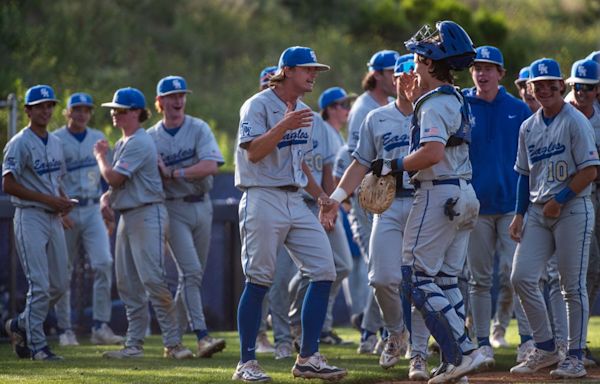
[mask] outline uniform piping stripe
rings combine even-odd
[[[249,260],[248,250],[247,243],[248,242],[247,235],[246,223],[247,217],[247,212],[249,196],[249,191],[246,191],[246,203],[244,207],[244,211],[242,223],[242,228],[244,243],[245,254],[246,258],[246,262],[244,266],[244,274],[246,273]]]
[[[26,278],[33,295],[33,282],[30,277],[30,270],[28,262],[27,263],[28,258],[26,253],[25,240],[23,236],[23,230],[22,226],[23,222],[22,217],[22,208],[19,211],[19,225],[20,231],[19,229],[20,236],[19,240],[20,240],[23,251],[23,257],[22,259],[25,264],[26,270]],[[31,303],[33,297],[30,301],[29,310],[27,313],[28,318],[26,325],[29,331],[28,342],[33,346],[31,323]],[[17,327],[18,325],[18,319],[17,321]]]
[[[420,235],[421,230],[424,222],[425,216],[427,212],[429,201],[429,190],[427,190],[427,195],[425,207],[418,230],[416,239],[412,249],[411,252],[413,256],[413,267],[416,260],[414,256],[414,251],[418,243]]]
[[[588,199],[583,199],[585,210],[585,225],[583,234],[581,255],[580,259],[579,272],[579,277],[578,292],[580,301],[581,309],[581,314],[580,319],[581,319],[579,339],[580,343],[578,347],[580,349],[585,348],[585,345],[581,345],[586,341],[582,339],[585,327],[587,327],[587,323],[584,323],[584,309],[582,297],[582,281],[586,281],[585,276],[582,276],[583,266],[583,259],[586,239],[587,237],[587,231],[589,218],[589,214]],[[588,258],[589,256],[589,249],[588,251]],[[589,308],[588,310],[588,317],[589,315]]]

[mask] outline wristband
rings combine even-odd
[[[340,203],[345,200],[348,196],[348,195],[344,189],[339,187],[334,190],[335,191],[331,194],[330,198]]]
[[[576,197],[576,193],[567,186],[558,193],[554,198],[559,204],[563,205],[569,201],[573,198]]]
[[[399,157],[392,162],[392,169],[394,172],[395,173],[400,173],[404,171],[405,170],[403,162],[404,157]]]
[[[185,178],[185,173],[184,168],[180,168],[179,171],[179,177],[181,178]]]

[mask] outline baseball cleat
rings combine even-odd
[[[517,349],[517,354],[516,361],[517,363],[521,363],[525,361],[528,355],[535,349],[535,345],[532,339],[527,341],[519,345]]]
[[[428,372],[426,359],[420,355],[417,355],[411,359],[409,365],[409,371],[408,376],[409,380],[416,381],[420,381],[429,380],[430,376]]]
[[[357,352],[359,354],[371,354],[374,349],[378,341],[377,335],[373,334],[374,335],[370,335],[367,339],[363,341],[361,340],[358,347]]]
[[[282,342],[278,344],[277,344],[275,348],[275,351],[274,356],[276,360],[279,360],[287,358],[291,358],[293,354],[292,345],[290,342]]]
[[[486,368],[490,368],[494,366],[495,365],[494,352],[491,346],[487,345],[484,345],[480,347],[479,346],[478,350],[484,357],[484,364]]]
[[[275,350],[274,346],[271,343],[266,332],[260,332],[257,337],[256,340],[256,353],[273,353]]]
[[[532,352],[526,357],[525,361],[511,368],[510,373],[526,374],[530,374],[535,372],[542,368],[548,367],[557,363],[561,360],[557,350],[551,352],[542,350],[535,347]]]
[[[144,353],[143,352],[143,348],[140,346],[127,346],[119,350],[113,351],[107,351],[103,353],[102,357],[109,359],[120,359],[139,358],[143,357]]]
[[[198,341],[198,350],[197,348],[198,357],[207,358],[211,357],[215,353],[222,351],[226,347],[226,343],[224,339],[214,338],[208,335]]]
[[[498,348],[509,347],[508,343],[505,338],[505,332],[501,329],[495,329],[490,339],[490,343],[493,348]]]
[[[239,362],[233,375],[231,380],[235,380],[247,382],[271,382],[271,377],[267,375],[260,365],[258,364],[257,360],[250,360],[244,363]]]
[[[315,378],[334,381],[341,379],[347,375],[347,370],[345,369],[329,365],[325,357],[318,352],[317,352],[309,357],[303,358],[298,355],[295,363],[292,369],[292,373],[294,377],[300,377],[310,379]]]
[[[59,344],[61,347],[72,346],[79,346],[79,342],[78,342],[75,334],[71,329],[67,329],[63,333],[59,335]]]
[[[400,334],[390,334],[385,342],[384,348],[380,356],[379,362],[380,366],[384,369],[388,369],[392,367],[397,364],[403,355],[400,348],[402,343]]]
[[[171,347],[164,347],[163,357],[167,358],[171,358],[179,360],[191,358],[193,357],[192,351],[185,347],[181,343]]]
[[[574,356],[568,356],[559,363],[557,369],[550,371],[550,375],[554,378],[560,378],[564,379],[585,377],[587,373],[582,360],[580,360]]]
[[[453,382],[468,374],[476,371],[481,368],[484,364],[485,357],[483,355],[479,350],[475,350],[467,355],[463,355],[461,363],[457,366],[449,363],[444,364],[437,370],[432,378],[428,382],[428,384],[436,384],[440,383]]]
[[[332,330],[325,332],[321,332],[320,339],[320,343],[330,345],[335,345],[348,344],[333,330]]]
[[[18,323],[16,318],[12,319],[8,319],[5,323],[5,330],[8,336],[9,336],[10,342],[16,355],[20,358],[31,358],[31,352],[27,345],[27,337],[26,332],[22,330],[18,327]]]
[[[107,323],[103,323],[99,328],[92,328],[91,332],[90,343],[97,345],[116,345],[124,343],[124,337],[114,334],[113,330],[109,327]]]
[[[34,353],[31,359],[37,361],[62,361],[65,359],[64,358],[53,353],[48,346],[45,346],[45,347],[38,351]]]

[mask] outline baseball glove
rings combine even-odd
[[[360,205],[367,211],[377,214],[381,214],[390,207],[395,197],[396,185],[396,177],[392,175],[388,175],[381,177],[377,177],[372,173],[368,173],[363,179],[359,187],[358,194]]]

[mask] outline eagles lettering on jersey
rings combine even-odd
[[[392,137],[392,132],[387,132],[382,136],[383,142],[383,146],[386,151],[390,151],[395,148],[409,145],[409,136],[406,134],[400,135],[393,135]]]
[[[176,153],[169,154],[161,152],[160,154],[162,158],[165,165],[170,166],[180,163],[193,158],[196,156],[196,152],[195,148],[189,148],[185,149],[181,149]]]
[[[566,148],[564,144],[558,143],[550,143],[549,145],[535,148],[537,147],[534,145],[529,145],[528,148],[529,157],[532,163],[534,163],[551,157],[557,155],[564,153]]]
[[[299,129],[292,131],[285,134],[282,139],[276,146],[280,149],[288,146],[295,145],[302,145],[308,143],[308,139],[310,138],[310,134],[302,129]]]
[[[61,166],[61,161],[59,160],[53,159],[47,162],[46,162],[39,160],[35,160],[35,161],[33,165],[34,169],[38,175],[43,175],[43,174],[55,172],[60,170]]]
[[[76,160],[69,156],[69,157],[66,158],[66,163],[67,171],[70,172],[79,169],[91,167],[96,167],[97,163],[95,158],[91,156],[87,156],[81,159]]]

